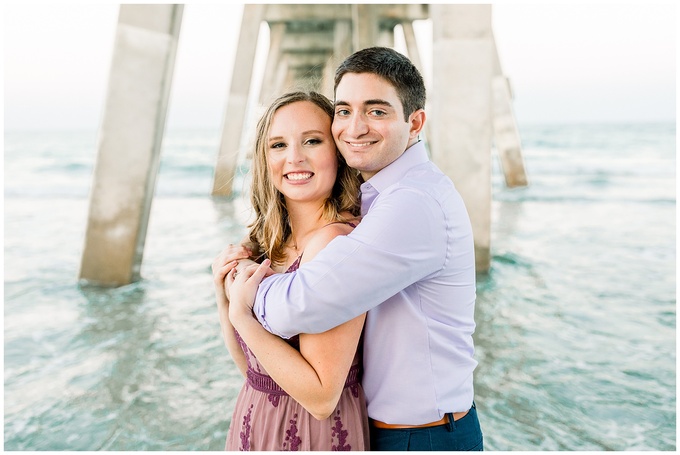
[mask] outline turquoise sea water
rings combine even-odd
[[[676,450],[676,137],[675,124],[630,124],[622,125],[531,125],[520,127],[530,187],[506,189],[497,162],[493,162],[492,267],[489,275],[479,276],[475,338],[478,367],[475,373],[476,400],[487,450]],[[222,247],[241,238],[249,212],[241,194],[244,178],[237,179],[235,197],[215,200],[209,196],[219,139],[219,131],[167,131],[151,215],[140,282],[116,289],[80,288],[76,282],[86,224],[88,195],[96,152],[96,131],[76,132],[4,132],[4,179],[4,449],[9,450],[222,450],[234,402],[242,381],[221,340],[211,284],[210,263]]]

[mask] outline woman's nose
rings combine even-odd
[[[292,163],[299,163],[305,161],[305,156],[301,148],[301,146],[297,145],[293,145],[288,147],[287,154],[287,162]]]

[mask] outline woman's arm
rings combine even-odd
[[[342,392],[346,378],[357,349],[365,318],[363,314],[341,325],[321,334],[300,334],[300,352],[295,349],[282,339],[266,331],[253,316],[248,304],[249,293],[254,293],[252,283],[247,283],[251,278],[259,284],[259,278],[252,276],[255,266],[245,272],[240,272],[230,290],[232,299],[229,311],[231,322],[272,378],[292,397],[319,420],[327,418],[335,408]],[[308,261],[324,246],[338,235],[346,234],[350,227],[343,225],[330,225],[320,230],[305,248],[304,262]]]
[[[240,263],[248,263],[249,251],[243,247],[230,245],[217,256],[214,261],[212,267],[218,313],[221,328],[221,332],[226,346],[233,360],[244,377],[246,373],[247,365],[245,356],[235,336],[234,329],[229,319],[229,303],[228,292],[225,286],[225,278],[230,271],[243,267]]]

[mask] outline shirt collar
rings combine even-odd
[[[422,139],[404,151],[405,152],[394,161],[381,170],[368,180],[367,182],[379,192],[381,192],[386,188],[393,184],[398,182],[407,172],[407,171],[415,166],[429,161],[428,153]]]

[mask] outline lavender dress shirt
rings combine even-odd
[[[363,355],[364,373],[362,381],[370,417],[387,423],[416,425],[440,420],[447,412],[460,412],[469,409],[473,400],[473,371],[478,363],[473,357],[474,308],[476,295],[474,247],[470,220],[462,199],[450,179],[430,161],[423,143],[419,142],[404,152],[401,156],[362,185],[362,222],[349,235],[337,237],[312,259],[293,273],[275,275],[262,280],[253,309],[257,318],[268,331],[285,338],[301,333],[321,333],[366,312]]]

